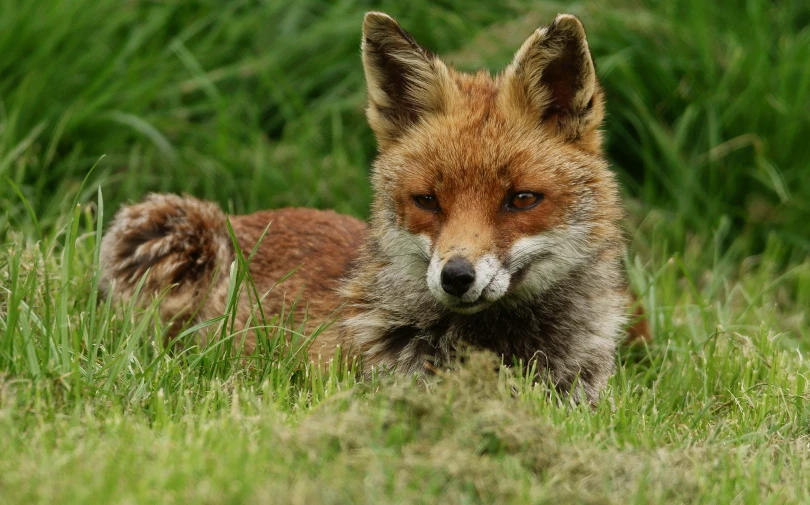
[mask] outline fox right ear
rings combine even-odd
[[[427,114],[440,112],[445,109],[453,86],[447,67],[433,54],[419,45],[393,18],[381,12],[370,12],[365,15],[363,26],[362,56],[367,86],[368,98],[367,116],[371,127],[375,133],[380,149],[384,149],[398,138],[401,134]]]
[[[505,89],[504,98],[511,107],[522,113],[528,113],[533,120],[547,125],[568,138],[576,140],[594,132],[601,122],[603,115],[603,102],[601,89],[598,83],[584,28],[578,18],[569,14],[559,14],[550,26],[539,29],[523,44],[505,73]]]

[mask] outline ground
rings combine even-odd
[[[810,501],[810,408],[805,355],[810,339],[806,307],[810,306],[810,190],[808,137],[810,133],[810,6],[753,0],[737,5],[692,0],[561,3],[516,0],[496,9],[483,0],[434,2],[230,2],[0,1],[0,455],[0,504],[57,503],[458,503],[804,503]],[[419,383],[406,378],[359,379],[353,369],[317,370],[279,344],[290,320],[271,321],[263,356],[233,358],[233,339],[203,350],[188,344],[181,352],[164,349],[153,310],[114,305],[97,294],[99,235],[117,207],[150,191],[177,191],[212,199],[234,213],[287,205],[316,206],[366,217],[370,195],[366,176],[375,145],[363,118],[363,81],[359,55],[361,14],[372,7],[392,14],[421,41],[460,68],[499,69],[534,28],[566,10],[582,16],[609,104],[605,127],[607,154],[621,179],[628,211],[628,274],[649,315],[655,338],[649,345],[625,349],[604,400],[596,409],[569,406],[529,379],[532,371],[500,367],[497,357],[473,353],[459,369]],[[229,314],[210,323],[228,334]]]

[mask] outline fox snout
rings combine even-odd
[[[510,284],[510,274],[500,260],[491,254],[487,254],[474,261],[470,258],[462,255],[454,255],[443,261],[438,254],[433,254],[427,272],[427,282],[429,289],[435,298],[446,307],[454,311],[464,313],[473,313],[481,311],[504,296]]]
[[[475,269],[472,263],[465,258],[457,256],[450,259],[442,269],[440,278],[442,287],[445,292],[453,296],[459,297],[465,294],[473,284],[475,280]]]

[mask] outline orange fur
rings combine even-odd
[[[120,209],[103,240],[101,260],[104,268],[101,283],[102,291],[111,291],[119,301],[131,300],[142,277],[146,276],[141,303],[150,303],[153,296],[161,296],[160,317],[172,325],[167,337],[175,337],[181,327],[220,316],[226,308],[229,269],[235,258],[235,249],[226,228],[226,216],[215,204],[177,195],[150,195],[144,202]],[[268,230],[249,266],[250,272],[266,315],[289,314],[295,300],[300,299],[293,309],[295,325],[305,322],[308,332],[334,319],[341,304],[335,290],[356,256],[367,227],[360,220],[328,211],[298,208],[290,208],[229,217],[240,248],[245,256],[250,254],[264,231]],[[235,326],[244,332],[244,348],[249,354],[256,347],[255,334],[251,328],[260,323],[253,293],[245,288],[241,295]],[[329,327],[309,349],[312,359],[331,358],[337,343],[337,328]],[[205,343],[209,337],[203,333],[200,340]],[[295,270],[285,281],[279,281]]]
[[[303,295],[295,315],[300,321],[305,305],[316,324],[340,313],[339,322],[320,335],[309,356],[328,360],[338,345],[363,358],[365,367],[397,368],[407,372],[423,371],[426,362],[449,360],[461,340],[502,353],[506,358],[537,359],[562,391],[581,380],[586,399],[595,401],[611,373],[629,302],[621,263],[624,247],[617,183],[602,154],[600,126],[604,115],[604,97],[597,80],[582,23],[572,15],[559,15],[551,26],[539,29],[526,40],[504,72],[496,76],[458,73],[421,46],[389,16],[370,12],[364,19],[362,49],[368,92],[367,117],[380,146],[372,177],[375,195],[369,229],[357,220],[329,212],[304,209],[285,209],[229,218],[241,250],[250,251],[269,222],[272,226],[249,267],[260,293],[270,292],[261,305],[268,314],[288,310],[290,299]],[[102,244],[103,285],[126,300],[148,268],[147,293],[165,293],[160,317],[182,323],[213,317],[224,311],[228,269],[235,253],[225,230],[225,215],[212,204],[170,195],[153,195],[143,203],[124,208],[115,218]],[[243,299],[237,322],[244,327],[255,308],[255,300]],[[649,340],[649,331],[643,319],[630,329],[631,339]],[[511,204],[519,195],[534,205],[523,209]],[[248,328],[245,348],[252,352],[256,340]],[[275,288],[276,281],[299,266],[299,271]]]

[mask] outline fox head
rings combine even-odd
[[[372,211],[372,229],[378,249],[399,272],[421,282],[438,302],[457,313],[476,313],[498,302],[537,296],[569,275],[574,269],[614,257],[622,236],[616,224],[621,216],[615,180],[602,156],[600,127],[604,105],[582,23],[573,15],[559,14],[550,26],[536,30],[518,50],[512,62],[497,77],[483,71],[473,75],[455,71],[417,43],[394,19],[382,13],[370,12],[364,18],[362,52],[368,92],[367,116],[380,147],[371,178],[376,193]]]

